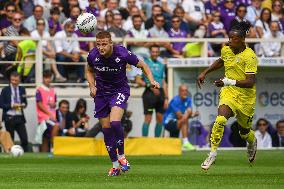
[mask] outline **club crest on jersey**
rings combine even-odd
[[[238,56],[236,59],[237,64],[238,63],[240,62],[240,58]]]
[[[100,60],[97,56],[97,58],[95,58],[95,61],[98,62]]]
[[[115,60],[116,63],[119,63],[120,62],[120,58],[117,57]]]

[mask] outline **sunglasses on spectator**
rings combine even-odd
[[[272,6],[281,7],[281,4],[275,4]]]
[[[15,9],[8,9],[7,12],[15,12]]]
[[[181,21],[179,20],[172,20],[173,23],[179,23]]]
[[[234,1],[232,0],[229,0],[224,2],[228,3],[234,3]]]
[[[259,123],[258,126],[266,126],[268,124],[264,123]]]
[[[238,12],[246,12],[246,10],[244,9],[239,9]]]
[[[160,19],[159,19],[156,19],[157,22],[164,22],[163,18],[162,20]]]
[[[14,18],[13,21],[22,21],[22,18]]]

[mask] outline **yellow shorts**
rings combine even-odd
[[[221,92],[220,95],[219,106],[224,105],[226,105],[230,107],[230,108],[233,112],[235,117],[236,117],[238,124],[244,128],[250,128],[252,127],[252,123],[255,107],[255,103],[250,103],[252,102],[248,101],[245,103],[240,103],[237,97],[235,97],[229,94],[225,94],[225,92]]]

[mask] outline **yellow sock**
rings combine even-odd
[[[219,116],[219,114],[216,118],[215,122],[213,126],[212,131],[210,138],[211,144],[211,152],[216,152],[219,145],[221,141],[224,131],[224,126],[226,125],[227,119],[223,116]]]
[[[250,132],[244,135],[240,134],[241,138],[245,140],[250,144],[254,144],[253,143],[255,140],[255,135],[253,130],[250,130]]]

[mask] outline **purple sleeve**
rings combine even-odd
[[[211,32],[214,31],[214,28],[212,24],[210,23],[208,26],[208,33],[211,37]]]
[[[130,37],[134,37],[133,33],[130,31],[128,31],[128,36]]]
[[[93,65],[92,62],[93,58],[93,54],[91,53],[94,51],[90,51],[87,57],[87,62],[90,67],[94,66]]]
[[[136,66],[138,64],[139,60],[137,56],[131,52],[126,49],[125,48],[126,54],[125,52],[126,56],[125,57],[126,61],[128,64]]]
[[[36,102],[42,102],[42,96],[39,90],[37,90],[36,93]]]

